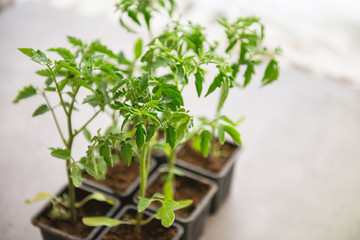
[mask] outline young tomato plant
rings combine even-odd
[[[227,19],[223,18],[218,21],[224,28],[229,42],[224,54],[229,54],[231,60],[227,64],[225,71],[221,71],[214,79],[209,88],[205,96],[220,88],[221,90],[215,113],[215,119],[209,120],[204,118],[200,119],[201,126],[194,135],[198,135],[194,147],[202,152],[204,157],[210,162],[214,153],[218,151],[217,142],[224,145],[225,139],[225,133],[229,134],[235,143],[241,145],[240,135],[235,127],[242,121],[235,122],[220,113],[227,99],[230,89],[237,86],[244,89],[250,83],[255,73],[255,66],[261,64],[265,58],[269,58],[262,80],[262,86],[269,84],[278,79],[279,71],[278,63],[276,59],[276,55],[280,54],[281,50],[279,48],[272,52],[268,51],[263,45],[264,33],[264,26],[258,18],[252,17],[246,18],[238,18],[235,22],[229,23]],[[242,82],[236,82],[240,72],[244,73]],[[218,141],[216,140],[216,130]],[[210,132],[207,128],[210,128]]]
[[[110,226],[121,224],[134,224],[137,233],[141,232],[141,226],[148,223],[154,218],[160,219],[163,226],[169,227],[173,222],[175,217],[174,211],[188,206],[193,202],[190,200],[180,201],[178,202],[174,201],[172,196],[159,194],[155,194],[152,198],[146,198],[146,186],[148,177],[151,158],[151,154],[156,138],[156,132],[161,127],[165,127],[167,132],[171,131],[171,135],[167,134],[167,141],[173,148],[175,143],[173,132],[176,128],[172,125],[173,121],[171,117],[177,114],[181,114],[185,110],[178,110],[181,104],[176,100],[181,94],[175,90],[170,93],[165,91],[159,92],[154,90],[153,86],[155,83],[154,79],[148,73],[144,73],[141,77],[132,77],[128,79],[123,79],[121,84],[117,85],[118,89],[115,93],[111,106],[113,109],[118,110],[123,119],[122,130],[128,124],[133,126],[133,136],[127,138],[124,133],[111,133],[104,135],[99,135],[92,138],[92,144],[89,148],[88,152],[88,159],[94,158],[94,150],[98,147],[107,149],[111,146],[120,146],[120,153],[123,160],[129,166],[135,154],[135,161],[139,162],[140,172],[140,188],[138,209],[138,213],[136,219],[127,221],[110,219],[101,217],[84,218],[83,222],[88,225],[93,226],[103,225]],[[158,201],[163,204],[154,215],[153,215],[144,220],[142,212],[154,201]],[[169,112],[171,108],[175,110]],[[164,116],[160,119],[160,114]],[[111,158],[109,154],[107,158]],[[161,85],[155,84],[159,87]]]
[[[19,48],[20,51],[29,57],[35,62],[42,66],[42,69],[35,73],[45,78],[43,86],[34,87],[32,84],[21,89],[13,102],[16,103],[31,96],[38,95],[42,97],[45,102],[33,112],[33,117],[50,112],[55,124],[56,128],[63,143],[63,147],[50,148],[50,154],[55,158],[65,160],[66,164],[66,170],[68,181],[68,194],[63,197],[56,197],[47,193],[42,193],[27,203],[29,203],[46,198],[50,198],[55,205],[52,212],[55,217],[56,204],[62,205],[66,210],[62,209],[58,215],[65,216],[73,220],[77,217],[76,209],[82,204],[76,202],[75,195],[75,187],[79,187],[83,180],[81,176],[82,169],[79,166],[79,161],[76,161],[72,155],[72,148],[74,141],[83,130],[87,133],[86,127],[101,113],[110,102],[112,97],[112,93],[109,87],[115,82],[121,79],[121,75],[110,59],[116,59],[119,57],[98,41],[94,41],[89,45],[74,37],[68,37],[68,41],[73,45],[74,51],[64,48],[52,48],[47,50],[56,53],[61,56],[61,60],[52,60],[46,56],[44,52],[30,48]],[[73,127],[73,113],[82,107],[82,104],[87,104],[94,108],[94,114],[78,128]],[[89,174],[96,173],[96,175],[100,175],[98,170],[102,163],[112,165],[108,160],[104,162],[104,158],[96,162],[92,162],[89,166]],[[60,111],[66,118],[66,124],[61,124],[57,116]],[[79,94],[82,90],[90,93],[84,100],[79,99]],[[51,103],[49,95],[56,95],[58,103]],[[94,198],[101,199],[97,193]],[[65,125],[67,134],[65,132],[62,125]]]

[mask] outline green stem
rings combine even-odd
[[[142,221],[141,226],[142,224],[142,226],[147,224],[151,222],[156,216],[156,214],[153,214],[153,215]]]
[[[175,163],[176,153],[176,146],[171,152],[169,156],[168,164],[169,164],[168,170],[168,174],[165,182],[163,186],[163,192],[165,196],[165,199],[170,199],[172,200],[174,196],[174,188],[173,183],[175,179],[174,174]]]
[[[87,124],[90,124],[95,117],[101,112],[101,109],[99,109],[82,127],[74,133],[74,137],[77,135],[84,129],[89,125]]]
[[[54,81],[56,88],[56,90],[59,96],[61,104],[66,115],[68,115],[68,113],[66,109],[66,107],[63,100],[62,95],[59,89],[58,83],[57,83],[55,75],[53,71],[49,65],[47,65],[47,67],[51,74],[52,80]]]
[[[211,164],[214,152],[215,152],[216,144],[215,130],[215,126],[213,125],[211,126],[212,130],[211,140],[209,152],[208,156],[206,160],[207,160],[207,164]],[[219,100],[217,105],[217,109],[215,115],[215,119],[217,119],[220,115],[220,114],[222,107],[220,104],[221,100],[221,96],[220,94]]]
[[[144,144],[141,151],[140,159],[140,195],[139,195],[141,198],[145,198],[146,193],[147,175],[146,162],[148,150],[148,145],[146,144]],[[141,224],[143,220],[143,216],[142,212],[138,212],[137,214],[136,221],[135,229],[135,233],[138,234],[141,232]]]
[[[44,94],[46,93],[42,93],[42,95],[44,98],[48,106],[48,108],[49,108],[55,122],[57,129],[64,144],[65,145],[66,145],[66,141],[62,132],[56,116],[54,111],[53,107],[51,107],[50,103],[46,95]]]

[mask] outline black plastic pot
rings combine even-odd
[[[203,177],[190,172],[185,170],[181,170],[185,177],[198,181],[205,184],[209,186],[209,189],[206,195],[201,202],[195,209],[188,218],[176,217],[176,220],[174,220],[184,227],[184,233],[181,240],[197,240],[201,235],[204,229],[207,218],[210,213],[211,201],[216,193],[218,188],[214,182]],[[159,171],[150,176],[148,183],[149,187],[158,177],[161,173]],[[134,203],[138,203],[137,197],[138,195],[138,191],[133,197]],[[168,164],[163,164],[158,167],[160,168],[167,168]],[[151,205],[149,210],[156,211]]]
[[[235,163],[238,158],[241,147],[238,146],[230,142],[227,141],[224,143],[236,147],[236,149],[232,155],[226,163],[221,171],[217,173],[210,171],[190,163],[184,161],[180,159],[176,159],[176,164],[179,168],[187,170],[200,175],[206,178],[215,182],[218,186],[218,190],[213,199],[211,205],[211,213],[216,212],[220,207],[229,194],[234,170]]]
[[[117,219],[121,219],[122,217],[127,211],[132,210],[137,211],[137,210],[136,206],[132,205],[125,205],[125,206],[121,208],[114,218]],[[177,228],[177,232],[175,236],[171,239],[168,240],[180,240],[183,234],[184,230],[182,226],[176,223],[173,223],[172,226],[176,228]],[[103,230],[100,234],[95,240],[100,240],[112,229],[108,227],[104,229]],[[145,216],[149,216],[153,214],[154,213],[150,210],[146,210],[143,212]],[[144,240],[146,240],[145,238]]]
[[[32,224],[40,229],[41,235],[44,240],[91,240],[95,239],[97,235],[99,235],[101,231],[104,227],[94,227],[90,232],[87,237],[83,238],[76,237],[60,230],[44,224],[38,221],[37,220],[49,206],[52,203],[47,203],[41,210],[40,212],[35,215],[32,219]],[[114,205],[109,205],[109,209],[105,216],[108,217],[113,217],[116,212],[120,206],[120,201],[114,197],[107,194],[104,195],[114,201]],[[88,195],[92,193],[97,192],[90,187],[84,186],[75,189],[77,195],[78,193]],[[67,186],[66,184],[56,196],[60,196],[67,191]],[[108,204],[103,202],[102,202],[98,204]],[[96,200],[91,200],[94,201]]]
[[[121,193],[116,192],[111,188],[98,182],[90,180],[87,180],[82,183],[86,185],[96,189],[100,192],[109,194],[115,196],[119,199],[120,199],[123,205],[127,204],[132,203],[132,198],[134,194],[139,188],[140,180],[140,176],[138,176],[135,180],[126,190]],[[156,159],[152,159],[150,166],[149,173],[149,175],[156,170],[158,165]]]

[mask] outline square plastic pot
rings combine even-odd
[[[32,224],[40,229],[41,235],[44,240],[92,240],[96,238],[104,227],[94,227],[90,232],[86,238],[80,238],[67,233],[55,228],[51,226],[46,225],[38,221],[37,220],[49,206],[52,203],[48,202],[32,219]],[[107,217],[112,217],[118,210],[120,206],[120,201],[116,198],[107,194],[103,194],[114,201],[114,206],[113,204],[105,215]],[[81,192],[82,194],[89,195],[97,191],[90,187],[81,185],[80,187],[75,189],[76,192]],[[60,196],[68,190],[67,185],[60,190],[56,196]],[[103,201],[101,204],[105,204]]]
[[[114,218],[120,220],[125,213],[130,210],[133,210],[137,212],[137,210],[136,206],[132,205],[125,205],[125,206],[121,208],[115,216]],[[171,239],[168,240],[180,240],[184,232],[184,230],[182,226],[177,223],[173,223],[172,226],[176,228],[177,228],[177,232],[175,236]],[[96,239],[97,240],[101,240],[111,229],[110,227],[107,227],[100,233]],[[154,213],[150,210],[146,210],[143,212],[145,216],[149,216],[153,214]],[[140,240],[147,240],[145,239],[137,239]]]
[[[200,203],[194,210],[189,217],[185,218],[180,217],[176,217],[175,222],[179,223],[184,229],[184,233],[181,240],[197,240],[201,235],[204,229],[206,221],[210,213],[211,202],[218,189],[217,185],[214,182],[196,174],[185,170],[181,170],[183,176],[200,182],[209,186],[209,190]],[[161,173],[158,171],[153,173],[150,177],[148,181],[148,187],[158,178]],[[138,192],[134,195],[133,199],[136,204],[138,203],[137,197],[139,193]],[[167,168],[168,166],[167,164],[163,164],[158,167],[160,168]],[[157,211],[152,205],[148,208],[153,211]]]
[[[226,141],[225,143],[230,145],[236,148],[232,155],[228,160],[220,172],[216,173],[195,165],[179,159],[176,160],[176,166],[178,167],[200,175],[216,183],[218,187],[218,191],[217,192],[212,200],[211,207],[211,213],[216,212],[221,206],[221,205],[226,199],[229,194],[233,176],[234,167],[239,155],[241,147],[238,146],[230,142]]]

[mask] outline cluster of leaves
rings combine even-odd
[[[203,153],[203,157],[207,158],[210,152],[211,147],[213,138],[216,135],[218,141],[222,146],[225,142],[225,134],[229,135],[235,144],[240,145],[242,144],[240,134],[235,128],[243,121],[243,117],[236,121],[233,121],[224,115],[221,115],[212,120],[208,120],[207,118],[203,117],[198,118],[200,121],[199,126],[193,133],[193,149]],[[209,131],[213,129],[213,132]],[[216,134],[215,134],[214,130],[216,130]]]
[[[152,28],[151,27],[151,19],[153,16],[154,12],[158,12],[162,9],[165,9],[171,17],[175,7],[175,0],[122,0],[116,4],[117,9],[121,11],[120,23],[124,28],[131,32],[135,32],[127,25],[124,20],[124,15],[131,19],[131,21],[141,26],[142,24],[139,19],[139,15],[141,15],[148,29]]]
[[[240,71],[241,66],[247,67],[243,74],[244,79],[243,83],[240,83],[240,86],[245,87],[249,84],[255,72],[255,66],[261,64],[265,56],[270,58],[262,80],[262,84],[265,85],[277,80],[279,73],[279,68],[278,63],[275,57],[280,53],[281,49],[277,48],[274,53],[269,52],[267,48],[263,46],[264,32],[264,25],[261,23],[259,18],[253,17],[247,17],[245,18],[239,18],[232,23],[229,23],[227,19],[223,18],[218,21],[225,29],[228,41],[228,45],[226,49],[226,53],[230,53],[234,52],[237,57],[236,61],[231,65],[233,72],[233,76],[235,79]]]
[[[123,132],[119,134],[110,133],[100,136],[93,137],[87,153],[85,169],[89,163],[92,167],[99,165],[90,163],[97,161],[96,152],[97,148],[99,153],[98,159],[103,158],[108,165],[112,166],[112,162],[110,147],[119,146],[121,158],[129,165],[134,158],[140,165],[141,184],[140,182],[141,202],[139,205],[139,213],[143,212],[144,201],[148,201],[150,206],[151,201],[160,201],[162,205],[157,212],[156,218],[161,219],[162,224],[167,227],[171,225],[175,216],[173,212],[178,209],[185,207],[193,201],[179,202],[174,201],[172,197],[147,199],[144,195],[149,168],[151,152],[156,139],[155,135],[160,129],[164,129],[166,139],[166,143],[172,150],[176,147],[178,142],[182,140],[191,126],[191,117],[182,107],[183,103],[180,91],[174,86],[169,84],[161,84],[147,72],[140,77],[131,77],[123,80],[121,85],[117,85],[118,88],[115,93],[110,106],[114,110],[118,111],[123,120],[121,128]],[[109,224],[109,222],[116,224],[122,224],[122,220],[117,222],[112,219],[100,218],[87,218],[83,220],[87,224]],[[132,126],[130,131],[128,126]],[[165,196],[170,195],[165,192]],[[138,226],[142,223],[136,223]],[[97,173],[101,172],[100,168]]]
[[[217,88],[222,88],[221,97],[221,107],[225,101],[228,95],[229,88],[234,87],[234,83],[233,71],[227,60],[216,53],[217,43],[208,43],[204,29],[199,25],[195,25],[190,22],[186,25],[175,22],[168,26],[168,29],[162,34],[154,39],[149,45],[149,49],[144,55],[141,60],[146,63],[148,70],[154,72],[159,68],[165,68],[169,70],[167,74],[158,78],[163,82],[169,82],[176,86],[182,90],[189,82],[190,76],[193,76],[196,89],[199,97],[201,96],[205,79],[207,68],[211,65],[215,66],[218,71],[205,95],[206,97],[213,92]]]

